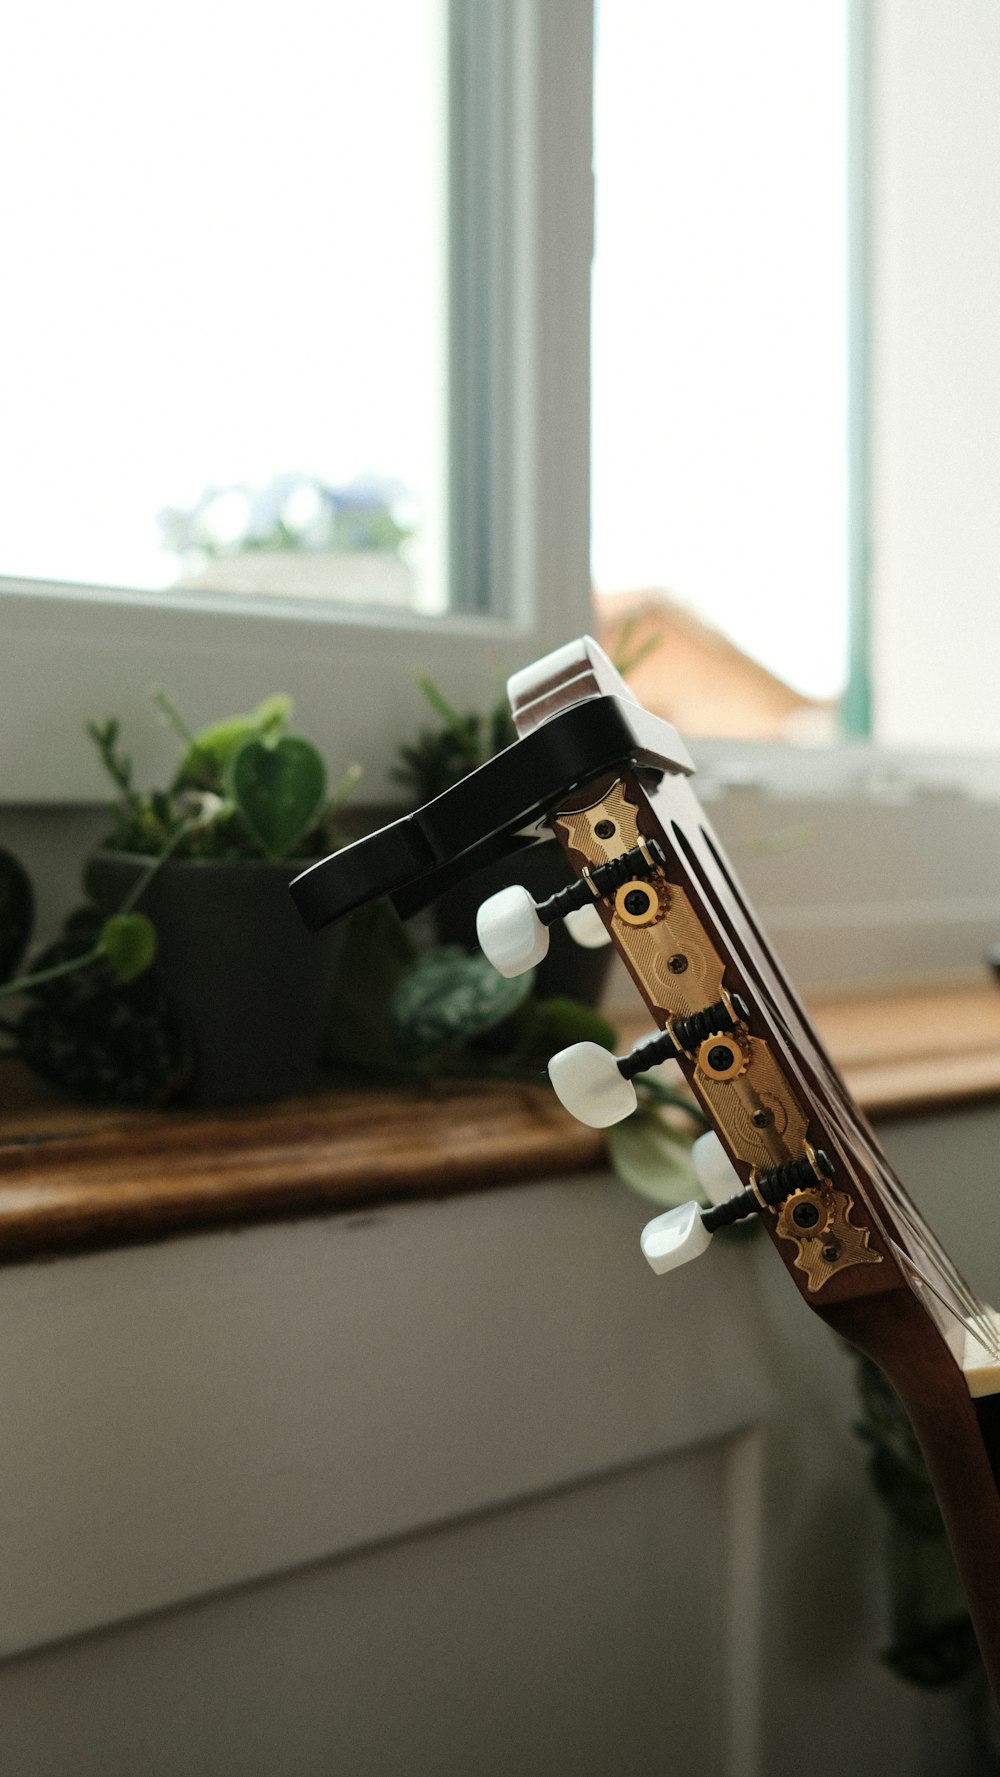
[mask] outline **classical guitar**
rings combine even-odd
[[[678,1063],[715,1133],[704,1139],[697,1159],[710,1207],[692,1202],[655,1218],[642,1233],[642,1250],[656,1272],[667,1272],[704,1252],[717,1228],[750,1216],[759,1218],[803,1301],[882,1369],[900,1396],[926,1457],[994,1691],[1000,1696],[1000,1322],[966,1283],[893,1174],[870,1128],[836,1072],[760,928],[691,787],[692,764],[674,728],[641,708],[597,644],[583,637],[512,677],[508,687],[518,741],[426,807],[316,864],[292,883],[292,894],[306,923],[315,929],[384,894],[405,917],[487,862],[555,834],[573,874],[566,887],[538,905],[517,885],[495,894],[479,911],[479,942],[500,973],[513,976],[542,960],[553,922],[563,920],[582,943],[609,938],[625,962],[657,1028],[623,1058],[584,1042],[552,1058],[549,1072],[556,1093],[570,1112],[595,1127],[611,1125],[635,1108],[634,1076],[668,1058]]]

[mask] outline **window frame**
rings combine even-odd
[[[365,802],[390,794],[394,750],[427,714],[414,677],[427,671],[462,708],[494,703],[509,672],[589,626],[589,281],[593,228],[592,118],[593,14],[580,0],[449,0],[450,88],[457,108],[450,132],[450,220],[455,237],[449,305],[452,582],[463,590],[447,617],[431,617],[286,600],[279,607],[250,597],[148,592],[0,578],[0,800],[12,803],[93,802],[107,789],[82,735],[87,719],[120,715],[140,779],[164,769],[173,752],[148,709],[151,686],[164,685],[194,725],[251,705],[268,691],[287,690],[296,700],[295,726],[320,744],[335,772],[357,757],[363,764]]]

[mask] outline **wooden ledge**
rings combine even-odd
[[[597,1167],[603,1160],[603,1136],[571,1120],[546,1087],[457,1085],[442,1095],[354,1090],[328,1091],[296,1101],[207,1111],[106,1109],[69,1103],[35,1085],[17,1064],[0,1064],[0,1102],[7,1106],[0,1137],[0,1258],[27,1256],[66,1247],[99,1247],[152,1239],[179,1231],[424,1196],[430,1197]]]
[[[1000,1096],[1000,984],[986,975],[969,984],[868,995],[814,997],[810,1008],[817,1027],[855,1098],[871,1118],[916,1114]]]
[[[604,1163],[603,1136],[571,1120],[546,1087],[461,1085],[439,1094],[336,1090],[293,1102],[210,1111],[134,1111],[80,1106],[45,1090],[13,1062],[0,1064],[0,1259],[145,1241],[184,1231],[484,1188],[598,1167]],[[816,1023],[855,1096],[871,1117],[906,1115],[1000,1097],[1000,988],[987,981],[967,987],[820,999],[812,1005]]]

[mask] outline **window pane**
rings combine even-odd
[[[0,146],[8,172],[3,202],[5,324],[0,352],[0,574],[150,589],[175,587],[370,601],[441,611],[446,602],[443,553],[445,432],[445,0],[288,0],[279,8],[229,0],[180,0],[165,9],[101,0],[81,9],[59,4],[18,8],[6,19],[0,87]]]
[[[750,9],[732,0],[692,7],[662,0],[615,0],[600,10],[596,78],[597,231],[593,349],[593,572],[604,623],[617,635],[622,613],[634,612],[633,641],[664,639],[641,670],[659,680],[675,719],[694,733],[832,733],[847,671],[848,571],[847,482],[847,250],[846,25],[843,0],[762,0]]]

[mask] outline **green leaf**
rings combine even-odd
[[[86,726],[86,732],[97,748],[102,765],[120,793],[126,805],[131,806],[135,803],[136,795],[132,781],[132,763],[129,757],[119,752],[118,746],[121,724],[117,717],[109,717],[103,723],[89,722]]]
[[[30,939],[34,921],[34,897],[31,882],[24,868],[13,854],[0,848],[0,981],[5,980],[14,974],[23,957]]]
[[[329,799],[324,815],[324,821],[328,828],[332,827],[333,820],[348,800],[363,775],[363,767],[356,762],[349,765]]]
[[[267,856],[275,860],[290,855],[321,814],[325,801],[326,773],[322,758],[309,741],[284,735],[271,743],[257,737],[246,742],[235,755],[230,770],[231,791],[245,822]]]
[[[285,693],[275,693],[266,697],[256,706],[252,718],[261,736],[272,736],[284,731],[293,712],[294,706],[292,697]]]
[[[459,946],[441,946],[419,957],[404,973],[391,996],[390,1017],[398,1047],[415,1057],[425,1057],[492,1029],[511,1016],[529,995],[534,978],[531,971],[510,981],[499,975],[482,954],[470,955]]]
[[[606,1138],[611,1165],[620,1179],[639,1194],[664,1208],[670,1208],[693,1199],[704,1202],[705,1198],[694,1171],[689,1137],[670,1126],[654,1109],[640,1109],[623,1122],[609,1129]]]
[[[389,1000],[401,976],[414,959],[414,949],[408,930],[387,898],[364,904],[351,915],[347,947],[327,1020],[323,1060],[352,1069],[378,1068],[399,1064],[389,1024]]]
[[[613,653],[613,665],[625,679],[648,657],[663,645],[663,637],[654,633],[638,644],[634,638],[645,614],[641,611],[632,614],[621,626]]]
[[[478,734],[479,719],[474,715],[462,715],[451,705],[432,679],[427,675],[418,675],[417,683],[427,701],[446,727],[464,742],[474,745]]]
[[[104,922],[100,934],[101,947],[119,981],[130,982],[150,966],[155,956],[157,947],[157,936],[153,924],[146,915],[134,912],[115,914]]]
[[[205,727],[194,735],[192,744],[183,758],[174,782],[174,789],[190,788],[220,790],[225,774],[241,747],[252,739],[274,739],[282,732],[292,712],[294,702],[287,694],[275,693],[262,700],[251,714],[233,716]]]
[[[554,996],[543,1000],[527,999],[518,1011],[516,1038],[511,1059],[522,1067],[544,1069],[555,1053],[576,1043],[588,1041],[614,1052],[617,1047],[617,1036],[612,1026],[594,1009],[570,997]]]
[[[708,1119],[683,1081],[677,1085],[671,1084],[669,1079],[663,1076],[668,1070],[660,1065],[636,1078],[635,1083],[639,1104],[646,1100],[646,1108],[653,1109],[657,1106],[672,1107],[682,1112],[691,1126],[691,1140],[710,1127]]]

